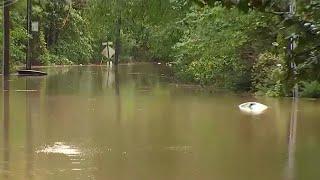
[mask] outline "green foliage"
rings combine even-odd
[[[302,91],[301,96],[304,97],[316,98],[320,98],[320,83],[319,81],[315,81],[307,82],[304,81],[300,84],[302,84]]]
[[[26,57],[25,54],[26,46],[26,42],[28,35],[26,30],[24,26],[25,21],[22,15],[16,12],[11,12],[11,25],[10,36],[11,34],[10,43],[10,54],[11,58],[10,65],[11,70],[15,69],[15,65],[19,65],[23,63],[24,63]],[[0,54],[2,58],[3,34],[3,28],[1,28],[0,33]],[[0,22],[2,25],[2,12],[1,10],[0,17],[1,15]]]
[[[250,12],[246,14],[234,8],[230,9],[227,9],[221,6],[217,6],[212,8],[205,8],[200,10],[194,9],[190,12],[182,22],[184,31],[183,36],[174,48],[176,52],[176,68],[179,72],[179,75],[198,83],[205,84],[212,84],[219,87],[230,88],[237,88],[239,82],[243,79],[249,79],[250,75],[245,72],[247,68],[245,64],[239,57],[238,48],[249,41],[249,33],[252,29],[256,29],[267,25],[264,19],[266,19],[262,14],[255,12]]]
[[[92,48],[87,37],[82,37],[76,40],[76,41],[70,38],[71,39],[62,39],[58,41],[52,49],[51,52],[52,52],[58,56],[63,57],[64,57],[73,61],[74,63],[79,64],[87,64],[90,62],[91,58]]]
[[[23,17],[17,13],[11,13],[12,15],[12,28],[10,33],[12,38],[11,39],[10,45],[11,51],[11,56],[12,60],[16,63],[23,63],[25,60],[25,52],[28,35],[26,30],[21,22],[25,22]]]
[[[90,62],[93,52],[91,44],[91,39],[90,35],[88,31],[88,21],[82,16],[81,11],[75,9],[70,5],[60,2],[49,2],[46,6],[46,12],[48,11],[51,13],[46,14],[47,20],[47,24],[46,31],[50,31],[47,34],[47,39],[49,47],[49,52],[61,58],[59,58],[62,61],[58,62],[55,61],[50,63],[59,64],[65,60],[65,62],[71,61],[77,64],[87,64]],[[52,29],[54,25],[58,27],[53,31],[57,34],[52,34]],[[51,9],[57,9],[52,12]],[[48,59],[54,59],[53,57]]]
[[[172,47],[178,42],[182,36],[183,31],[178,27],[176,23],[172,22],[164,25],[157,25],[153,27],[152,28],[150,38],[149,37],[150,52],[152,59],[164,61],[173,61],[174,57],[173,56],[174,52]]]
[[[71,0],[42,1],[33,1],[33,12],[32,19],[40,21],[40,32],[33,34],[33,62],[39,61],[41,65],[62,64],[84,64],[100,62],[103,58],[101,52],[103,48],[102,42],[111,41],[115,42],[116,20],[121,20],[121,60],[150,61],[159,61],[172,62],[177,76],[184,80],[202,84],[231,89],[252,90],[268,96],[278,96],[287,95],[293,84],[299,81],[312,82],[320,79],[320,0],[314,0],[306,1],[298,0],[296,13],[292,15],[287,13],[290,1],[284,0],[191,0]],[[24,63],[28,35],[25,28],[26,24],[26,12],[25,8],[26,0],[21,0],[14,5],[11,12],[12,17],[11,36],[11,63],[16,64]],[[291,34],[297,36],[297,48],[293,50],[291,58],[288,48],[288,38]],[[314,83],[304,84],[305,92],[313,92],[307,89],[317,89]],[[294,60],[298,67],[298,74],[295,75],[289,65]],[[304,26],[306,22],[313,24],[312,28]],[[2,41],[2,29],[0,29],[0,37]]]
[[[71,65],[75,63],[66,58],[62,56],[58,56],[53,54],[48,53],[44,53],[46,54],[43,54],[39,57],[40,61],[43,65]]]
[[[276,97],[285,95],[284,83],[285,79],[285,74],[287,70],[287,67],[285,66],[284,59],[278,56],[268,52],[267,53],[261,54],[258,59],[256,63],[254,65],[252,71],[253,87],[255,91],[259,94]]]

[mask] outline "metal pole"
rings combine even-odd
[[[289,39],[289,44],[288,55],[291,62],[290,65],[292,70],[294,83],[295,83],[292,92],[293,92],[293,96],[294,98],[298,98],[298,92],[297,75],[297,66],[295,60],[293,58],[293,51],[296,47],[296,42],[297,36],[295,35],[291,35],[291,37]],[[290,0],[289,3],[289,13],[290,17],[293,17],[296,13],[296,0]]]
[[[120,54],[121,48],[121,41],[120,37],[121,39],[120,35],[121,36],[120,32],[121,28],[121,15],[119,12],[119,14],[116,21],[116,30],[115,35],[116,35],[115,39],[116,37],[115,44],[115,60],[114,64],[117,65],[118,65],[119,61]]]
[[[107,48],[108,60],[109,62],[110,57],[109,48],[109,44],[107,40]]]
[[[32,36],[31,28],[32,24],[31,25],[32,21],[32,0],[28,0],[27,3],[27,27],[28,35],[31,36]],[[32,51],[31,46],[31,40],[29,40],[33,37],[28,37],[27,45],[26,62],[26,68],[27,70],[31,70],[31,52],[32,54],[31,49]]]
[[[3,73],[4,77],[8,77],[9,75],[10,65],[9,67],[10,57],[10,8],[11,0],[8,3],[3,5],[3,27],[4,31],[3,38]]]
[[[122,2],[123,4],[122,0],[118,0],[116,5],[117,15],[115,31],[115,62],[114,62],[116,66],[118,65],[119,61],[119,59],[121,51],[121,13],[123,5]]]

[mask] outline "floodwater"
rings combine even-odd
[[[260,98],[219,92],[215,93],[208,93],[200,91],[195,87],[173,83],[169,72],[164,66],[149,64],[138,65],[120,65],[118,70],[98,66],[66,67],[51,67],[42,69],[50,74],[46,77],[23,77],[11,76],[9,81],[2,81],[4,85],[1,95],[0,158],[0,180],[69,180],[73,179],[122,180],[267,180],[320,180],[319,166],[320,162],[320,100],[300,99],[296,104],[289,98]],[[241,113],[237,106],[245,101],[258,101],[271,107],[263,114],[256,116]]]

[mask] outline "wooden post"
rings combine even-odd
[[[2,63],[3,69],[3,73],[4,77],[8,77],[10,72],[9,73],[10,67],[9,63],[10,61],[10,7],[11,1],[7,1],[9,2],[7,4],[3,4],[3,27],[4,31],[3,38],[3,65]]]

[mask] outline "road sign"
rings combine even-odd
[[[39,22],[35,21],[33,22],[32,23],[32,29],[31,27],[32,31],[33,32],[38,32],[39,30]]]
[[[105,46],[109,45],[109,46],[113,45],[113,42],[102,42],[102,45]]]

